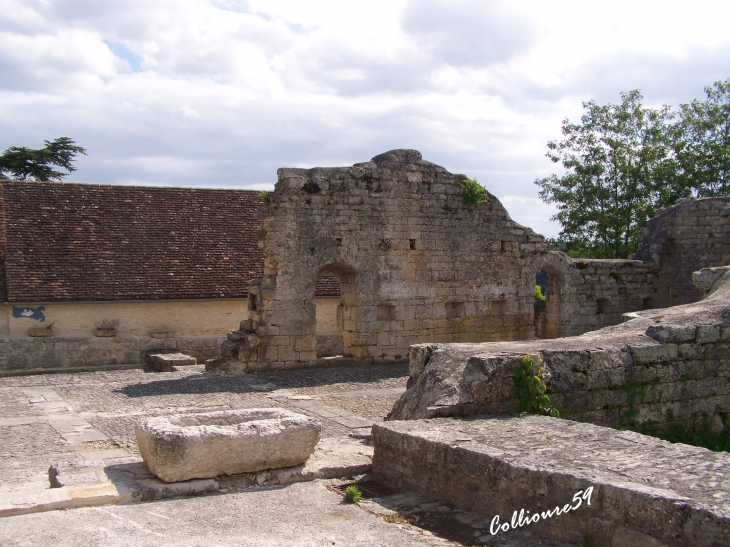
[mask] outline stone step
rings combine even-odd
[[[488,417],[466,419],[446,418],[385,422],[374,425],[372,437],[374,446],[373,475],[376,480],[485,515],[494,525],[495,534],[507,540],[510,532],[523,527],[541,535],[581,544],[588,538],[595,547],[624,545],[641,546],[726,546],[730,537],[730,454],[664,441],[632,432],[616,430],[595,425],[539,416],[522,418]]]

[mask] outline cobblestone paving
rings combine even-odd
[[[341,438],[353,430],[383,419],[405,387],[407,367],[403,365],[377,366],[262,373],[245,375],[218,375],[206,373],[202,366],[186,367],[170,373],[154,373],[141,369],[9,377],[0,377],[0,490],[12,490],[31,483],[36,486],[47,485],[47,472],[51,463],[61,463],[81,474],[84,466],[118,462],[120,457],[139,458],[134,432],[134,421],[144,417],[176,413],[277,406],[314,416],[323,423],[323,438]],[[93,461],[94,452],[99,455],[99,461]]]
[[[277,406],[314,416],[323,424],[323,438],[335,442],[348,436],[367,432],[372,422],[382,420],[406,386],[407,365],[378,366],[263,373],[231,376],[206,373],[201,365],[167,373],[153,373],[140,369],[10,377],[0,377],[0,494],[31,488],[48,489],[48,465],[56,462],[64,471],[63,476],[77,484],[99,482],[103,467],[140,460],[134,434],[134,422],[143,417],[174,413]],[[566,547],[565,545],[538,539],[526,534],[511,535],[510,540],[486,537],[480,516],[457,511],[407,492],[382,501],[379,505],[368,502],[363,508],[419,537],[430,537],[428,544],[435,546],[481,545]]]

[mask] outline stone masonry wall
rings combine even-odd
[[[712,279],[720,278],[707,298],[698,303],[633,313],[626,323],[575,337],[528,342],[458,345],[418,345],[411,348],[409,389],[394,406],[390,419],[407,419],[487,413],[516,413],[519,402],[512,396],[514,372],[525,355],[532,356],[544,369],[547,388],[553,405],[567,418],[610,426],[617,426],[651,421],[661,428],[676,422],[688,425],[701,425],[706,419],[715,431],[730,423],[730,267],[702,271]]]
[[[0,336],[0,375],[6,374],[73,369],[90,369],[109,366],[143,364],[147,353],[156,350],[174,350],[196,358],[200,363],[219,354],[220,338],[214,337],[159,339],[133,336],[93,337],[86,336],[33,338],[24,336]]]
[[[450,174],[446,169],[423,160],[416,150],[396,150],[377,156],[369,162],[343,168],[279,169],[277,186],[262,214],[259,236],[265,257],[264,277],[249,286],[249,319],[242,321],[240,330],[229,334],[220,351],[225,359],[210,367],[233,371],[316,366],[314,282],[318,276],[337,276],[340,280],[344,352],[361,362],[406,355],[411,344],[532,339],[535,334],[534,290],[536,274],[545,267],[550,277],[546,313],[539,328],[545,337],[575,334],[620,321],[621,313],[641,308],[654,292],[652,270],[636,261],[574,261],[562,253],[549,252],[543,237],[512,221],[499,201],[489,193],[481,205],[464,205],[461,196],[465,176]]]
[[[654,265],[661,286],[653,303],[656,308],[672,306],[697,301],[702,297],[702,293],[693,285],[691,273],[702,268],[723,266],[730,263],[730,198],[711,198],[693,199],[689,198],[670,208],[659,211],[655,217],[650,220],[642,235],[638,250],[634,258]]]

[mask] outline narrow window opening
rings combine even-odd
[[[249,294],[249,310],[253,311],[257,311],[257,295],[253,294]]]
[[[409,239],[409,244],[410,250],[416,250],[416,240],[414,239]]]
[[[597,312],[595,313],[599,314],[603,314],[606,313],[608,301],[604,298],[601,298],[596,300]]]
[[[649,297],[643,299],[643,304],[642,309],[645,310],[653,309],[654,307],[653,298]]]
[[[503,253],[507,252],[508,248],[508,245],[506,241],[501,241],[500,250]]]

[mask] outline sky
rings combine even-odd
[[[255,189],[273,189],[278,167],[347,166],[395,148],[415,148],[429,161],[476,179],[501,200],[514,220],[552,238],[561,227],[550,219],[555,209],[541,201],[534,180],[561,171],[545,157],[547,141],[560,140],[562,119],[580,120],[583,102],[618,103],[622,90],[641,89],[646,106],[677,105],[704,96],[703,87],[730,78],[730,3],[725,0],[682,2],[642,0],[622,1],[356,0],[0,0],[0,152],[11,146],[43,147],[43,141],[66,135],[88,150],[66,181],[91,183]]]

